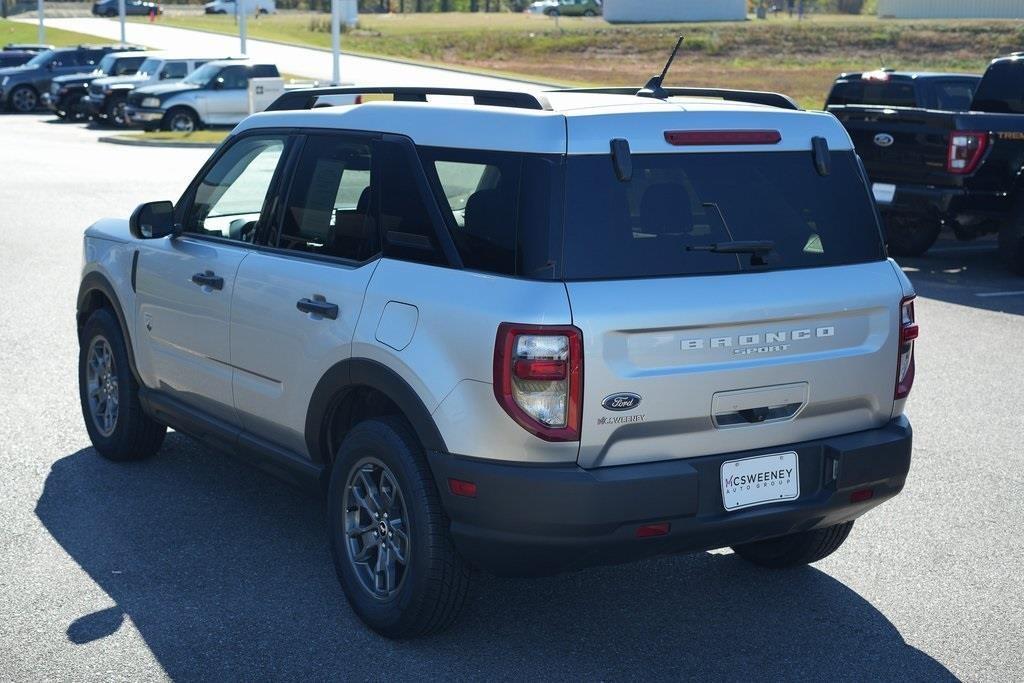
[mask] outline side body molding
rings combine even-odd
[[[429,411],[411,386],[395,372],[381,363],[363,358],[351,358],[340,362],[330,368],[322,377],[314,390],[307,413],[305,427],[305,437],[308,450],[314,463],[323,464],[325,456],[330,456],[326,421],[337,402],[349,390],[359,387],[369,387],[382,393],[395,403],[410,422],[425,450],[447,452],[445,443]]]

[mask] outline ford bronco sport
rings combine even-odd
[[[855,519],[901,491],[910,467],[911,427],[902,412],[914,378],[914,290],[887,256],[866,177],[846,132],[831,115],[800,111],[786,97],[765,93],[686,89],[506,92],[416,88],[375,89],[386,101],[323,107],[328,98],[355,94],[355,87],[286,92],[267,112],[247,117],[217,150],[179,200],[142,204],[128,220],[102,219],[86,231],[84,275],[78,300],[81,400],[86,426],[98,453],[115,461],[152,456],[171,427],[296,481],[320,482],[327,495],[329,540],[338,577],[355,612],[372,628],[390,637],[411,637],[447,627],[461,608],[473,565],[504,575],[544,574],[659,554],[727,547],[758,566],[785,567],[819,561],[845,542]]]

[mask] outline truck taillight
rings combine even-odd
[[[899,342],[899,350],[895,394],[895,399],[903,399],[908,396],[913,385],[915,373],[914,346],[919,333],[919,328],[916,324],[914,302],[915,297],[912,296],[902,299],[900,309]]]
[[[954,174],[969,174],[975,171],[981,161],[988,145],[989,133],[981,132],[954,131],[949,138],[947,162],[947,171]]]
[[[575,441],[579,439],[582,407],[583,358],[581,330],[572,326],[543,326],[503,323],[498,327],[494,356],[494,392],[499,403],[508,414],[526,430],[547,441]]]

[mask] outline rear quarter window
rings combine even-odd
[[[852,150],[831,152],[831,174],[820,176],[809,151],[803,152],[703,153],[633,155],[633,180],[618,181],[609,155],[568,157],[566,171],[563,275],[567,279],[601,279],[713,274],[843,265],[885,259],[881,233],[865,181]],[[711,244],[737,241],[771,241],[775,248],[759,262],[747,254],[726,254],[698,250]]]

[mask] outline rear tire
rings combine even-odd
[[[130,368],[127,348],[118,321],[108,309],[100,309],[92,314],[85,324],[80,335],[79,376],[80,398],[83,415],[92,444],[100,455],[111,461],[130,461],[148,458],[158,451],[166,435],[166,427],[145,414],[139,399],[139,387]]]
[[[927,252],[935,243],[941,233],[941,222],[937,219],[925,219],[913,217],[895,216],[889,216],[884,219],[889,255],[899,257],[911,257],[920,256]]]
[[[452,545],[448,520],[441,507],[440,498],[422,448],[408,424],[402,418],[386,417],[359,422],[346,436],[333,463],[328,494],[328,524],[332,554],[338,578],[353,610],[371,629],[388,638],[407,638],[439,632],[454,623],[463,606],[469,583],[469,568]],[[378,529],[387,530],[386,539]]]
[[[998,240],[1000,254],[1001,258],[1011,271],[1018,275],[1024,276],[1024,208],[1017,210],[1014,215],[1009,218],[1000,230]]]
[[[733,546],[734,552],[744,559],[756,565],[768,568],[778,569],[796,567],[816,562],[832,554],[844,543],[853,527],[854,521],[844,523],[824,528],[742,545]]]

